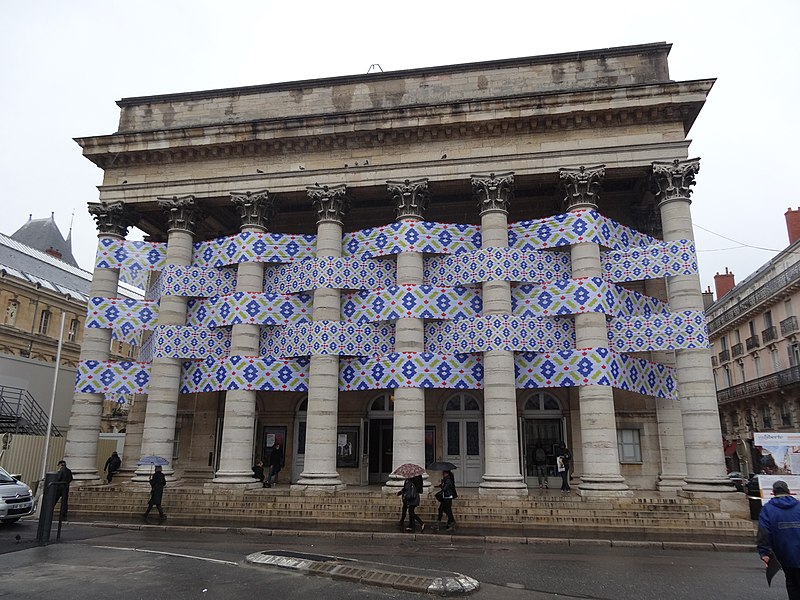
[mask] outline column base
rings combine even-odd
[[[660,475],[655,488],[659,491],[669,493],[676,493],[680,490],[683,489],[686,484],[686,480],[684,475]]]
[[[633,497],[633,492],[628,486],[623,477],[591,477],[583,476],[577,487],[577,494],[582,497],[593,498],[626,497]]]
[[[684,486],[680,495],[695,493],[701,495],[705,493],[736,493],[736,490],[732,482],[726,477],[711,478],[703,479],[686,477],[686,486]]]
[[[262,483],[252,477],[252,471],[241,472],[233,471],[224,472],[218,471],[210,483],[213,486],[228,485],[242,486],[240,485],[257,484],[253,487],[261,487]]]
[[[87,470],[71,469],[73,476],[74,484],[81,485],[89,485],[106,483],[104,478],[102,480],[97,470]]]
[[[154,466],[144,465],[137,468],[131,481],[136,482],[148,482],[154,471]],[[168,471],[166,468],[162,468],[162,470],[168,483],[172,483],[179,481],[180,477],[178,477],[173,469]]]
[[[503,498],[516,498],[528,496],[528,488],[521,475],[515,476],[502,476],[484,475],[478,489],[479,496]]]
[[[685,489],[678,492],[679,497],[695,500],[706,503],[710,501],[719,502],[719,511],[727,514],[731,516],[746,519],[750,519],[750,514],[749,507],[746,495],[736,492],[735,488],[731,485],[731,491],[718,489],[714,492],[707,492],[689,491]]]
[[[386,483],[382,486],[381,491],[382,493],[389,494],[398,492],[404,485],[405,479],[398,477],[394,475],[390,475]],[[422,475],[423,479],[423,485],[424,491],[421,493],[427,494],[432,485],[428,474],[426,473]]]
[[[302,473],[298,481],[290,486],[291,491],[302,491],[313,494],[316,493],[322,494],[335,492],[344,490],[346,486],[341,480],[339,474],[335,472],[333,473]]]

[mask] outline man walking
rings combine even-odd
[[[56,493],[54,501],[54,506],[59,500],[61,501],[59,517],[62,520],[66,520],[68,516],[68,504],[69,488],[70,484],[73,479],[73,475],[71,471],[64,460],[60,460],[57,464]]]
[[[757,537],[758,554],[768,567],[771,560],[778,560],[784,571],[789,600],[800,600],[800,502],[792,496],[786,482],[779,480],[773,484],[773,498],[764,505],[760,513]]]

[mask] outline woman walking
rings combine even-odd
[[[416,509],[420,502],[420,488],[423,484],[421,475],[418,477],[406,479],[403,487],[396,495],[401,496],[403,504],[400,525],[402,528],[407,512],[409,517],[409,525],[406,529],[406,531],[414,532],[416,523],[419,523],[421,527],[420,531],[424,532],[425,528],[425,524],[416,513]]]
[[[562,443],[559,452],[557,459],[557,468],[562,480],[561,491],[565,494],[569,494],[570,490],[569,481],[569,466],[571,454],[566,445]]]
[[[457,493],[456,488],[451,471],[443,471],[441,481],[439,484],[440,491],[435,495],[439,503],[438,514],[437,518],[438,528],[441,529],[441,523],[443,515],[447,515],[447,522],[445,528],[449,530],[453,528],[455,524],[454,517],[452,511],[452,503],[453,499],[457,498]]]
[[[161,506],[163,494],[163,491],[166,485],[166,479],[163,473],[161,465],[157,465],[149,481],[151,488],[151,494],[146,511],[143,516],[146,520],[151,510],[155,506],[159,513],[159,517],[162,521],[166,519],[166,516]]]

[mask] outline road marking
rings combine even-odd
[[[140,548],[126,547],[100,546],[91,546],[100,549],[109,549],[114,550],[138,552],[185,558],[193,559],[220,564],[235,566],[240,566],[239,563],[231,561],[215,559],[206,557],[198,556],[162,551],[144,549]]]

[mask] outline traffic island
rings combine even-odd
[[[280,550],[272,550],[253,553],[245,558],[248,564],[280,567],[328,577],[356,582],[361,584],[392,588],[420,593],[428,593],[443,596],[463,595],[476,591],[479,587],[479,581],[459,573],[434,571],[404,567],[402,569],[389,565],[370,563],[339,557]]]

